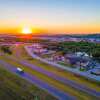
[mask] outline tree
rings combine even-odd
[[[93,58],[99,62],[100,62],[100,52],[99,51],[95,51],[97,52],[92,53]]]
[[[12,52],[8,46],[2,46],[1,49],[4,53],[12,54]]]

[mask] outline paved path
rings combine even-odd
[[[37,86],[47,91],[51,94],[56,97],[60,100],[75,100],[76,98],[66,93],[61,91],[50,85],[41,80],[42,79],[37,78],[37,77],[25,72],[25,73],[19,76],[31,82]],[[16,67],[2,60],[0,60],[0,65],[1,65],[5,68],[11,72],[15,74],[17,74],[16,71]]]

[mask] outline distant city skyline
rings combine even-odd
[[[99,33],[100,31],[100,0],[0,0],[0,33],[20,33],[22,29],[22,28],[27,27],[31,28],[33,33]]]

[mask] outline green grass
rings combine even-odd
[[[70,64],[63,62],[60,61],[57,63],[63,66],[67,67],[76,68]]]
[[[87,69],[83,68],[78,69],[81,71],[87,71],[85,70]]]
[[[0,100],[36,100],[34,99],[38,97],[38,100],[58,100],[52,96],[45,91],[38,88],[32,84],[23,79],[16,75],[12,74],[4,69],[3,70],[0,66]]]

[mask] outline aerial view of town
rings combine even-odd
[[[0,100],[100,100],[100,0],[0,0]]]

